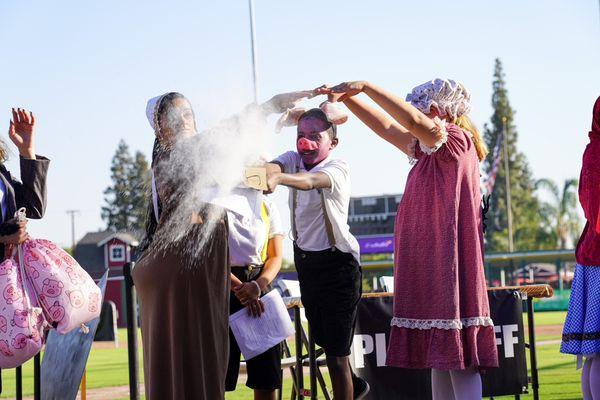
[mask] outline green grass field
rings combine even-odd
[[[579,372],[575,368],[575,358],[559,353],[559,344],[538,346],[538,357],[541,399],[581,399],[579,385]],[[119,339],[121,346],[117,348],[96,348],[92,349],[88,363],[87,374],[87,385],[88,389],[122,386],[128,385],[126,337],[125,331],[121,329],[119,333]],[[536,312],[536,327],[541,330],[545,327],[560,325],[564,322],[565,312]],[[2,398],[14,398],[15,389],[14,370],[2,370],[3,389]],[[24,395],[29,396],[33,394],[33,370],[31,362],[23,366],[23,379]],[[226,395],[226,400],[252,400],[252,391],[244,386],[244,382],[239,382],[237,391]],[[555,340],[561,338],[558,334],[548,335],[538,334],[537,341]],[[291,378],[284,380],[284,398],[288,398],[291,391]],[[531,399],[532,395],[522,396],[523,399]],[[143,380],[143,375],[140,370],[140,376]],[[309,380],[305,378],[306,386]]]
[[[545,311],[543,312],[537,312],[533,315],[535,315],[535,325],[538,326],[559,325],[563,325],[565,320],[566,312],[562,311]],[[523,319],[526,326],[527,324],[527,319],[524,313],[524,317]]]

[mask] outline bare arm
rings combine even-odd
[[[429,147],[434,147],[442,138],[442,133],[437,127],[433,120],[408,103],[389,92],[375,85],[365,81],[356,81],[352,82],[345,82],[330,88],[325,85],[314,91],[319,94],[343,94],[338,100],[345,102],[353,96],[361,92],[365,93],[376,103],[381,107],[395,120],[422,143]]]
[[[270,175],[268,179],[268,184],[270,191],[274,191],[278,185],[283,185],[292,188],[305,191],[316,189],[331,188],[332,184],[328,175],[322,172],[317,172],[313,173],[309,172],[302,172],[293,174],[283,173],[275,173]]]
[[[366,82],[363,91],[374,101],[395,119],[399,123],[410,131],[412,135],[425,145],[429,147],[435,146],[443,136],[433,121],[420,111],[408,103],[391,93],[373,84]]]
[[[267,287],[275,278],[281,269],[283,258],[283,252],[282,247],[283,237],[280,235],[276,235],[268,240],[267,249],[267,259],[263,268],[262,272],[256,281],[261,289],[261,291],[265,291]]]
[[[410,150],[410,146],[414,138],[409,131],[393,119],[383,112],[373,107],[369,106],[366,102],[359,100],[355,97],[349,97],[343,102],[354,115],[355,115],[374,132],[379,136],[405,153],[410,156],[414,156]]]
[[[231,288],[229,289],[232,291],[237,288],[241,286],[243,284],[234,274],[230,273]]]
[[[230,275],[232,286],[236,285],[232,290],[242,305],[246,306],[248,310],[248,314],[259,318],[264,311],[264,305],[260,299],[261,292],[266,290],[267,286],[271,283],[281,268],[283,258],[282,243],[282,235],[277,235],[268,240],[267,249],[267,259],[259,277],[253,281],[243,283],[233,275]]]

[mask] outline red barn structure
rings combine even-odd
[[[96,280],[100,278],[108,268],[109,272],[104,301],[111,301],[115,303],[118,314],[117,324],[120,328],[126,326],[125,300],[123,267],[127,262],[135,261],[137,257],[136,252],[139,242],[133,233],[127,232],[99,231],[87,233],[75,246],[74,257],[83,268]]]

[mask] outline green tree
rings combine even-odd
[[[144,228],[147,211],[147,201],[150,185],[150,177],[148,161],[146,159],[145,155],[137,150],[131,170],[130,181],[130,199],[132,210],[132,222],[131,229],[142,232]]]
[[[525,155],[517,149],[518,134],[514,121],[514,111],[510,105],[501,60],[495,59],[492,102],[493,112],[490,122],[484,126],[484,135],[487,146],[492,150],[496,144],[499,136],[505,130],[509,156],[508,162],[509,168],[513,223],[513,242],[515,251],[551,248],[554,244],[547,232],[540,228],[544,223],[540,210],[540,203],[535,194],[535,183]],[[491,194],[490,207],[487,217],[486,244],[486,250],[492,252],[505,252],[509,250],[507,208],[504,159],[504,151],[502,157],[497,174],[496,183]],[[491,169],[493,160],[489,156],[482,167],[488,174]]]
[[[146,196],[148,184],[148,164],[143,154],[138,151],[133,159],[125,141],[121,140],[113,157],[111,165],[111,175],[112,185],[106,188],[104,192],[106,205],[102,207],[101,215],[107,224],[107,229],[115,231],[128,230],[140,231],[143,229],[146,207]]]
[[[541,179],[536,182],[536,189],[546,191],[550,196],[549,201],[542,202],[542,207],[541,211],[547,222],[545,228],[547,233],[555,242],[559,249],[565,249],[568,244],[576,243],[581,230],[579,216],[577,212],[578,206],[578,196],[577,191],[578,183],[578,179],[569,179],[565,181],[561,191],[557,184],[551,180],[547,179]]]

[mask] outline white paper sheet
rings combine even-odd
[[[265,312],[258,318],[248,315],[247,307],[229,316],[230,327],[235,337],[244,359],[248,360],[263,353],[293,334],[294,328],[286,307],[282,299],[277,290],[273,290],[261,298],[265,308]]]

